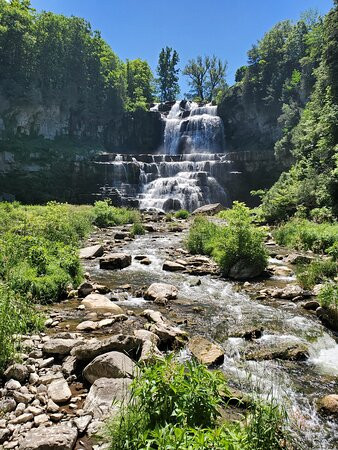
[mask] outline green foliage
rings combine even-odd
[[[187,210],[182,209],[178,211],[174,214],[174,215],[176,219],[186,219],[188,218],[190,214]]]
[[[126,108],[131,111],[139,109],[147,110],[150,104],[153,100],[153,76],[148,63],[140,59],[130,60],[132,61],[127,60],[126,65],[127,94]]]
[[[233,208],[219,213],[219,217],[227,220],[227,226],[222,227],[210,222],[205,217],[197,217],[192,224],[187,241],[187,247],[191,253],[196,253],[212,255],[221,268],[224,274],[227,275],[231,267],[235,265],[238,261],[243,261],[248,264],[254,264],[259,270],[263,271],[267,264],[267,254],[263,244],[264,234],[261,230],[253,225],[253,219],[248,208],[242,203],[238,202],[234,202]]]
[[[159,97],[162,102],[169,101],[175,101],[178,94],[180,90],[178,82],[179,78],[178,77],[179,69],[176,67],[179,61],[179,56],[177,51],[167,46],[166,48],[162,48],[159,57],[157,69],[157,73],[158,77],[157,81]]]
[[[5,285],[0,282],[0,373],[2,372],[6,365],[14,356],[20,345],[19,334],[25,334],[29,332],[37,331],[42,329],[43,319],[41,315],[36,312],[34,308],[27,299],[17,294]]]
[[[203,216],[197,216],[194,220],[190,228],[188,237],[186,243],[186,245],[190,253],[195,254],[204,254],[211,255],[213,248],[211,243],[219,233],[219,227],[215,224],[211,222]]]
[[[311,289],[317,284],[325,282],[335,278],[338,274],[338,267],[337,262],[330,258],[322,260],[316,260],[305,266],[298,267],[296,273],[298,282],[301,286],[306,289]]]
[[[65,204],[59,204],[52,202],[44,206],[22,206],[17,203],[0,203],[0,279],[14,292],[38,301],[49,302],[61,298],[69,285],[73,284],[77,285],[82,279],[82,273],[78,253],[79,242],[88,234],[91,228],[92,215],[90,207],[75,207]]]
[[[138,211],[125,208],[119,208],[111,206],[111,203],[107,200],[95,202],[93,210],[94,218],[94,224],[101,228],[107,227],[126,224],[131,223],[141,223],[141,218],[140,214]]]
[[[189,78],[189,84],[191,88],[190,96],[195,99],[202,101],[206,100],[210,101],[215,100],[218,92],[225,88],[226,84],[225,77],[227,62],[223,62],[214,55],[211,57],[207,56],[203,58],[199,56],[195,59],[189,60],[182,73]]]
[[[321,306],[325,308],[332,308],[338,310],[338,285],[335,283],[325,283],[323,287],[321,289],[318,296]]]
[[[132,237],[135,237],[137,235],[144,235],[146,231],[145,230],[144,226],[139,222],[135,222],[132,226],[130,230],[130,233]]]
[[[332,247],[338,245],[338,223],[316,223],[303,219],[298,219],[296,218],[281,225],[272,232],[278,244],[301,250],[311,250],[318,253],[328,253],[333,251]]]
[[[176,362],[171,357],[143,368],[139,376],[132,382],[131,397],[127,407],[123,408],[119,417],[108,423],[106,435],[109,441],[111,450],[161,449],[194,450],[204,450],[208,448],[218,450],[262,450],[279,449],[283,438],[286,418],[275,404],[263,404],[259,402],[253,406],[242,423],[220,423],[220,409],[222,405],[222,393],[228,393],[224,377],[220,372],[212,372],[196,362],[190,362],[183,364]]]

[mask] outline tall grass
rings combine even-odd
[[[280,443],[284,437],[286,418],[275,404],[255,403],[241,422],[227,422],[222,419],[221,411],[224,406],[223,396],[227,391],[226,381],[220,372],[210,372],[204,366],[192,361],[182,365],[171,357],[144,368],[132,384],[130,401],[123,407],[119,416],[107,423],[106,434],[111,450],[161,449],[194,450],[214,449],[243,450],[270,450],[282,448]]]
[[[273,233],[274,236],[278,244],[283,245],[300,250],[311,250],[317,253],[327,253],[337,257],[338,249],[338,223],[317,223],[304,219],[292,219],[292,220],[278,227]]]
[[[97,201],[94,205],[93,211],[94,219],[94,224],[101,228],[107,227],[126,224],[133,223],[141,223],[141,216],[139,211],[133,209],[113,207],[107,199],[102,201]]]
[[[305,289],[311,289],[317,284],[325,282],[335,278],[338,274],[338,266],[336,261],[330,258],[322,260],[317,259],[313,261],[309,264],[304,266],[297,266],[296,273],[297,279],[300,285]]]

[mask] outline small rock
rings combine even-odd
[[[332,414],[338,416],[338,395],[336,394],[330,394],[320,399],[319,404],[319,409],[326,413]]]
[[[304,309],[309,310],[315,310],[320,307],[320,306],[319,302],[315,301],[309,301],[307,302],[302,305]]]
[[[94,287],[93,284],[88,281],[84,281],[78,288],[78,293],[79,297],[85,297],[90,294],[94,291]]]
[[[47,405],[47,412],[51,413],[55,413],[59,411],[60,408],[59,407],[52,399],[49,399]]]
[[[188,345],[189,349],[199,362],[208,366],[222,363],[224,359],[224,351],[219,345],[215,344],[200,336],[190,338]]]
[[[15,390],[20,389],[21,385],[21,383],[19,381],[12,379],[5,383],[5,388],[9,390]]]
[[[51,399],[57,404],[61,404],[65,403],[70,400],[71,396],[71,392],[69,388],[68,384],[64,378],[53,381],[48,387],[48,394]]]
[[[54,338],[46,342],[43,346],[43,352],[47,354],[58,355],[63,355],[61,356],[69,355],[69,354],[73,347],[77,345],[80,341],[76,339],[70,339]]]
[[[33,414],[31,413],[24,413],[14,419],[12,419],[9,423],[16,425],[18,424],[22,424],[33,420]]]
[[[78,430],[79,434],[82,435],[86,430],[88,426],[92,420],[92,415],[83,415],[83,416],[75,418],[73,421]]]
[[[90,364],[86,366],[83,372],[83,376],[88,382],[92,383],[100,378],[125,378],[132,377],[135,370],[135,364],[129,357],[122,353],[114,351],[106,353],[95,358]]]
[[[49,423],[49,416],[46,414],[41,414],[34,417],[34,422],[36,426],[41,426],[39,425],[46,424],[48,421]]]
[[[100,259],[100,268],[103,269],[113,270],[118,269],[122,269],[131,265],[132,259],[130,255],[123,253],[111,253]]]
[[[11,412],[15,410],[17,404],[13,397],[6,397],[1,399],[0,400],[0,410],[2,413],[6,413]]]
[[[175,262],[169,261],[168,260],[164,262],[162,268],[165,271],[172,271],[170,272],[182,271],[186,269],[187,268],[183,265]]]
[[[41,427],[38,429],[33,429],[27,433],[25,437],[20,444],[19,450],[72,450],[74,449],[78,434],[76,427],[71,427],[66,424],[62,424],[56,425],[47,428]]]
[[[86,320],[77,325],[76,330],[81,331],[93,331],[97,329],[97,325],[99,325],[93,321],[89,320]]]
[[[23,384],[28,377],[28,370],[26,366],[22,364],[14,364],[10,366],[9,366],[5,372],[4,373],[5,376],[8,380],[13,379],[18,381]]]
[[[154,284],[150,285],[146,292],[144,296],[145,298],[150,300],[154,300],[157,298],[163,298],[168,299],[168,300],[177,298],[178,290],[175,286],[169,284],[163,283],[152,283]]]

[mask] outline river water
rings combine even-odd
[[[288,300],[280,301],[274,299],[256,301],[252,293],[267,286],[282,286],[295,281],[293,276],[281,276],[251,284],[246,291],[243,284],[208,275],[200,277],[201,284],[192,286],[196,277],[183,273],[163,272],[162,265],[169,255],[178,257],[184,244],[184,233],[170,233],[150,233],[122,245],[123,251],[132,255],[145,255],[153,262],[147,267],[134,260],[131,266],[121,271],[106,271],[98,269],[98,262],[94,260],[86,263],[87,268],[95,281],[102,283],[113,289],[127,283],[131,285],[131,292],[155,282],[165,282],[175,285],[179,290],[178,299],[171,301],[168,307],[160,307],[129,294],[127,301],[118,302],[122,307],[139,311],[147,308],[160,309],[166,317],[178,323],[186,323],[185,328],[190,335],[202,335],[221,344],[226,354],[224,364],[220,367],[228,377],[230,384],[250,393],[253,388],[263,397],[274,397],[285,407],[294,424],[292,432],[299,436],[299,448],[331,450],[338,447],[338,424],[332,419],[326,418],[317,413],[316,402],[320,397],[337,392],[338,368],[338,346],[333,334],[322,326],[317,318],[297,304]],[[262,361],[246,360],[244,354],[246,347],[253,344],[258,349],[276,349],[286,343],[307,344],[310,357],[305,361],[286,361],[278,360]],[[262,327],[264,331],[261,338],[249,343],[240,337],[243,331]],[[188,350],[183,350],[182,356],[189,357]],[[270,261],[281,264],[279,260]]]

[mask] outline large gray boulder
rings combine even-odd
[[[83,371],[83,375],[86,380],[90,383],[94,383],[97,379],[102,378],[128,378],[132,377],[135,370],[135,363],[126,355],[122,353],[115,351],[111,351],[113,352],[106,353],[95,358],[92,362],[87,365]]]
[[[145,298],[150,300],[154,300],[157,298],[161,298],[169,300],[171,299],[175,299],[176,298],[178,293],[178,289],[173,285],[168,284],[164,283],[154,283],[149,286],[144,296]]]
[[[132,260],[131,255],[130,255],[123,253],[110,253],[100,259],[100,268],[103,269],[113,270],[118,269],[122,269],[129,266],[131,264]]]
[[[249,279],[254,278],[260,275],[263,271],[260,267],[252,263],[250,263],[244,260],[239,260],[238,262],[233,265],[230,269],[228,274],[230,278],[232,278],[238,280],[245,280]]]
[[[74,356],[79,360],[86,361],[90,361],[102,354],[114,351],[125,353],[128,353],[132,351],[135,352],[142,347],[142,340],[134,336],[120,334],[101,340],[93,339],[78,346],[73,349],[71,353]]]
[[[59,424],[47,428],[41,427],[30,430],[22,441],[19,446],[19,450],[72,450],[75,446],[78,435],[77,429],[64,424]]]
[[[212,215],[216,214],[224,209],[224,208],[220,203],[216,203],[214,204],[210,204],[202,206],[196,209],[191,213],[194,215],[201,214]]]
[[[99,294],[92,293],[84,298],[81,303],[86,309],[97,312],[103,313],[122,314],[123,310],[117,305],[113,302],[109,300],[106,296]]]
[[[65,356],[70,354],[71,349],[77,345],[80,341],[77,339],[73,339],[53,338],[49,340],[43,345],[43,352],[50,355],[60,355]]]
[[[98,244],[99,245],[95,245],[80,249],[80,258],[85,259],[89,259],[99,257],[103,255],[104,250],[102,245]]]
[[[121,378],[117,379],[107,378],[101,378],[96,380],[91,387],[83,407],[86,414],[92,414],[94,419],[101,419],[107,416],[118,412],[122,404],[126,404],[130,397],[129,387],[132,380],[129,378]]]

